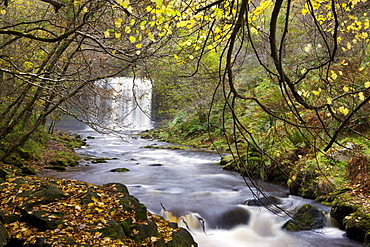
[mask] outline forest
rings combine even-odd
[[[151,82],[153,89],[153,119],[156,128],[142,133],[143,137],[160,139],[168,142],[229,153],[220,162],[224,169],[238,171],[245,177],[283,184],[289,187],[290,193],[331,205],[350,207],[351,214],[339,216],[343,229],[352,224],[357,229],[352,238],[370,244],[370,140],[370,103],[370,34],[369,1],[363,0],[166,0],[3,0],[0,4],[0,176],[4,180],[21,175],[36,175],[40,161],[56,159],[76,160],[73,148],[80,146],[54,128],[55,122],[68,116],[76,119],[101,132],[114,133],[105,123],[105,117],[110,115],[110,108],[99,103],[99,99],[118,99],[121,92],[105,85],[106,79],[120,77],[145,78]]]

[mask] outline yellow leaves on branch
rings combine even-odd
[[[343,115],[347,115],[349,111],[346,107],[342,106],[338,108],[339,112],[343,114]]]

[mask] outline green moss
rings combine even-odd
[[[116,169],[111,169],[110,172],[126,172],[131,171],[127,168],[114,168]]]
[[[370,214],[367,214],[362,212],[358,210],[358,211],[345,217],[343,221],[347,235],[350,238],[360,242],[364,242],[365,240],[365,236],[369,231],[370,233]]]

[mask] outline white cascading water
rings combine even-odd
[[[116,130],[144,130],[152,128],[152,121],[150,117],[151,113],[152,91],[152,85],[150,80],[140,78],[124,77],[118,77],[106,79],[105,87],[111,89],[110,102],[107,104],[111,106],[110,112],[111,112],[109,124],[111,129]]]

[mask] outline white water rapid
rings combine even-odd
[[[163,146],[171,144],[155,141],[145,140],[136,136],[132,136],[132,132],[121,132],[123,136],[100,134],[88,128],[70,131],[86,137],[90,136],[87,147],[76,150],[83,154],[111,158],[106,164],[92,164],[88,163],[68,168],[66,172],[52,171],[46,176],[57,178],[75,179],[99,185],[114,182],[124,183],[132,195],[136,197],[153,213],[161,215],[170,220],[177,221],[179,225],[189,230],[200,247],[355,247],[363,245],[343,237],[344,232],[330,225],[316,231],[287,232],[280,228],[289,218],[282,211],[278,211],[274,214],[262,207],[248,206],[244,202],[254,198],[251,190],[246,186],[246,182],[239,174],[223,170],[221,166],[215,164],[221,159],[218,154],[202,150],[176,150],[155,148],[145,148],[145,146]],[[258,185],[267,195],[276,197],[280,199],[279,206],[287,211],[292,212],[305,203],[311,204],[328,213],[330,209],[323,205],[299,197],[287,195],[286,188],[273,184],[256,181]],[[113,117],[114,121],[122,121],[115,119],[123,117],[127,121],[127,112],[125,103],[131,104],[127,109],[133,109],[134,101],[123,93],[121,98],[125,102],[115,102],[112,107],[116,112]],[[128,78],[110,80],[117,91],[124,91],[136,86]],[[133,125],[141,130],[145,126],[151,127],[150,121],[136,112],[132,117]],[[109,172],[115,168],[129,168],[128,172],[121,173]],[[257,190],[252,187],[253,192],[258,194]],[[141,99],[136,94],[136,100]],[[143,108],[151,104],[147,103]]]

